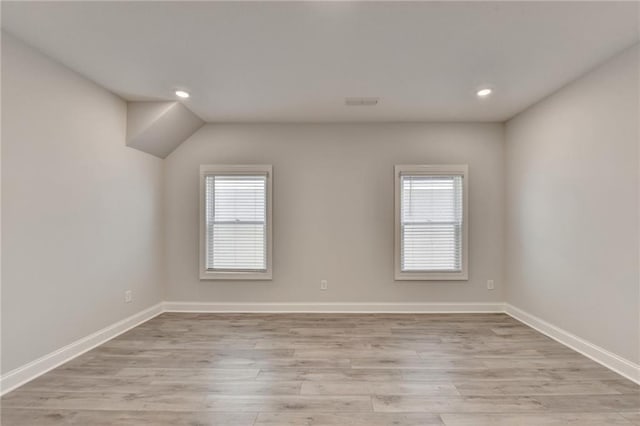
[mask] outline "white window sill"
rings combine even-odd
[[[395,280],[398,281],[468,281],[468,274],[465,272],[395,272]]]
[[[272,274],[270,271],[264,272],[225,272],[205,271],[201,271],[200,276],[200,280],[244,280],[249,281],[272,280]]]

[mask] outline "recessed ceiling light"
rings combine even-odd
[[[492,94],[492,89],[488,88],[485,88],[478,90],[477,93],[476,93],[478,97],[485,98]]]
[[[190,97],[190,95],[188,92],[181,90],[176,90],[175,93],[175,95],[181,98],[185,99]]]

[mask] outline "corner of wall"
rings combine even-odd
[[[507,151],[508,147],[507,134],[507,124],[510,119],[500,123],[501,129],[502,148],[503,174],[502,199],[503,229],[502,227],[502,283],[500,291],[500,298],[503,303],[507,303],[508,290],[509,284],[507,262],[506,263],[507,245],[507,228],[505,224],[508,217],[507,188],[508,182],[506,178],[508,171]]]

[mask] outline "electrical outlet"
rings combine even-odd
[[[132,292],[131,290],[127,290],[126,292],[125,290],[125,303],[128,303],[132,302]]]
[[[328,284],[327,280],[321,280],[320,283],[320,289],[323,290],[327,290],[328,286]]]
[[[489,290],[493,290],[494,288],[494,280],[488,280],[487,283],[487,289]]]

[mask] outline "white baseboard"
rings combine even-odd
[[[4,395],[12,390],[65,363],[142,323],[147,321],[163,312],[163,304],[159,303],[149,308],[133,315],[59,349],[7,373],[0,378],[0,395]]]
[[[276,313],[280,312],[297,313],[428,313],[500,313],[504,311],[502,303],[212,303],[190,302],[174,302],[164,302],[164,312],[223,313]]]
[[[505,313],[574,350],[588,357],[640,385],[640,366],[587,341],[509,304],[497,303],[212,303],[190,302],[162,302],[116,323],[7,373],[0,378],[0,396],[67,362],[142,323],[147,321],[164,312],[220,313],[224,312],[249,313],[368,313]]]
[[[633,381],[640,385],[640,365],[634,363],[587,341],[567,331],[553,325],[537,317],[509,304],[504,304],[504,312],[519,321],[527,325],[570,348],[599,363],[609,369]]]

